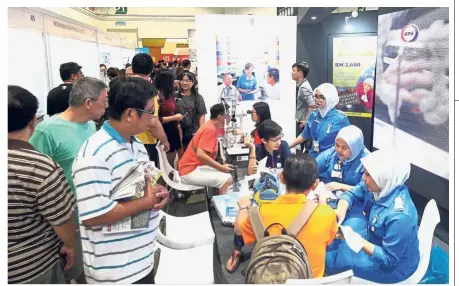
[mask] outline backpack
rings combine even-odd
[[[297,216],[286,230],[282,225],[278,223],[272,224],[265,229],[262,222],[260,214],[260,207],[252,207],[249,212],[249,218],[256,237],[256,244],[253,250],[245,275],[246,284],[284,284],[289,279],[308,279],[313,278],[310,265],[304,247],[296,238],[299,232],[307,222],[317,207],[317,203],[308,201]],[[281,236],[269,236],[269,228],[274,225],[281,225],[282,227]]]

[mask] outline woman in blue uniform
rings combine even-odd
[[[366,233],[360,234],[352,230],[352,225],[342,228],[346,243],[342,243],[338,249],[326,255],[326,273],[329,275],[352,269],[355,276],[378,283],[394,283],[403,281],[413,274],[417,268],[420,259],[418,233],[418,217],[416,209],[409,194],[408,188],[404,184],[410,175],[410,163],[401,156],[386,151],[378,150],[361,159],[365,171],[362,183],[351,190],[342,194],[336,212],[338,217],[341,221],[346,215],[347,210],[352,208],[359,201],[364,201],[363,217],[367,224]]]
[[[317,109],[311,112],[304,129],[301,135],[296,138],[290,145],[290,149],[298,145],[311,138],[314,142],[308,152],[314,159],[320,153],[328,149],[334,145],[337,133],[344,127],[350,125],[350,124],[346,115],[335,108],[339,101],[338,93],[334,85],[327,83],[323,83],[313,91],[314,93]]]
[[[335,140],[335,146],[319,154],[316,158],[318,169],[319,179],[326,184],[327,189],[331,191],[349,191],[361,182],[363,176],[364,170],[360,159],[371,153],[366,148],[364,144],[364,140],[362,132],[359,128],[353,125],[350,125],[343,128],[339,131]]]

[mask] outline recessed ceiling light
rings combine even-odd
[[[312,16],[311,18],[312,20],[316,20],[318,18],[316,16]]]

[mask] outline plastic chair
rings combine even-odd
[[[212,227],[208,210],[207,211],[194,215],[183,217],[178,217],[167,214],[163,211],[159,211],[160,226],[157,235],[157,240],[163,245],[175,249],[189,249],[208,244],[213,244],[215,238],[215,234]],[[163,223],[165,219],[165,224]]]
[[[164,146],[157,144],[156,148],[158,152],[159,156],[160,169],[163,173],[163,178],[167,185],[176,190],[181,191],[191,191],[204,189],[205,187],[186,184],[181,182],[181,179],[178,171],[173,168],[168,162],[166,152],[164,152]],[[171,180],[168,175],[173,174],[173,179]]]
[[[395,284],[418,284],[424,276],[427,270],[429,264],[433,239],[434,231],[437,225],[440,221],[440,216],[436,202],[433,199],[428,202],[424,211],[420,226],[418,230],[419,247],[420,255],[420,259],[419,264],[417,269],[410,277],[405,280]],[[371,281],[355,277],[354,276],[352,284],[378,284]]]
[[[354,274],[352,270],[350,270],[334,275],[320,278],[310,279],[288,279],[285,284],[304,285],[330,284],[336,284],[340,285],[351,284],[352,278]]]
[[[190,284],[214,284],[213,261],[213,244],[209,244],[194,248],[185,250],[180,250],[172,249],[158,243],[155,244],[155,255],[154,268],[156,269],[155,280],[155,284],[173,284],[177,285]]]

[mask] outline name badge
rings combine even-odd
[[[313,143],[313,151],[315,152],[319,152],[319,142],[314,140]]]
[[[331,177],[336,178],[340,178],[341,180],[342,176],[342,172],[336,171],[337,170],[332,170],[331,175]]]

